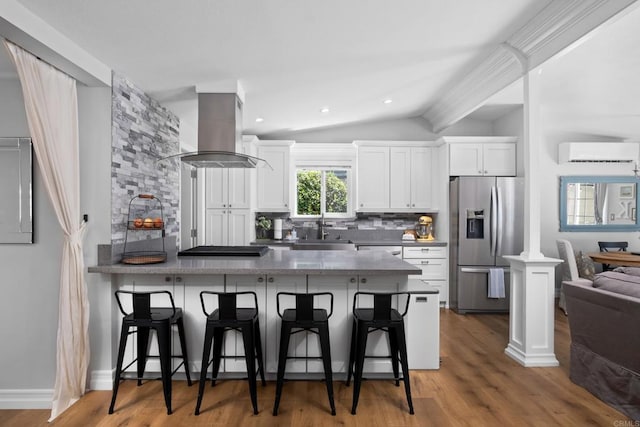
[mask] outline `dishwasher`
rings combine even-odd
[[[406,290],[411,294],[410,299],[409,310],[405,318],[405,323],[408,358],[411,369],[440,369],[440,338],[439,334],[440,328],[439,291],[418,278],[414,279],[409,276]],[[381,250],[391,254],[396,257],[402,259],[402,246],[359,246],[358,251],[370,251]]]

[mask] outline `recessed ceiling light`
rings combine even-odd
[[[386,99],[382,102],[385,104],[389,104],[393,102],[393,100],[391,99]]]
[[[328,107],[325,107],[321,109],[320,112],[323,113],[328,113],[330,111]]]
[[[259,123],[264,121],[264,118],[260,117],[258,117],[254,120]]]

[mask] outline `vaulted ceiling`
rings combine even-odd
[[[22,5],[116,72],[122,73],[161,102],[173,105],[182,117],[196,121],[196,85],[215,87],[238,81],[245,91],[244,132],[261,135],[397,118],[423,117],[440,129],[479,107],[476,103],[460,108],[465,100],[464,78],[478,69],[505,41],[518,47],[527,45],[515,36],[552,3],[567,8],[579,3],[568,0],[457,0],[453,3],[434,0],[410,0],[394,2],[383,0],[363,0],[310,2],[283,0],[210,1],[190,0],[185,1],[155,0],[89,2],[81,0],[17,0]],[[628,52],[640,42],[636,29],[640,13],[635,11],[600,30],[587,41],[545,67],[545,90],[556,97],[548,100],[560,115],[576,112],[610,117],[601,124],[613,124],[622,115],[637,117],[639,104],[617,98],[604,103],[597,100],[618,92],[622,95],[640,85],[618,90],[640,71],[639,59]],[[507,90],[495,96],[488,105],[472,114],[490,119],[520,100]],[[11,68],[0,57],[0,76],[11,75]],[[592,8],[607,1],[589,0]]]

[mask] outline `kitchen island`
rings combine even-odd
[[[410,367],[438,369],[439,332],[438,291],[417,280],[410,280],[409,275],[420,275],[421,269],[384,252],[332,251],[283,251],[271,250],[262,257],[171,257],[164,263],[141,265],[114,264],[89,267],[89,273],[111,274],[111,288],[136,291],[167,290],[172,292],[176,305],[183,308],[192,372],[199,372],[206,319],[202,311],[199,296],[201,291],[233,292],[252,291],[257,293],[267,375],[273,378],[277,370],[278,343],[280,339],[279,320],[276,308],[276,293],[281,292],[331,292],[334,296],[333,315],[330,319],[331,352],[334,373],[346,374],[348,359],[353,295],[358,291],[390,292],[414,290],[407,320],[407,334]],[[238,356],[224,359],[221,373],[232,375],[246,371],[241,337],[230,331],[225,337],[224,354]],[[289,354],[297,356],[319,356],[319,343],[315,334],[298,334],[292,337]],[[294,359],[288,362],[287,372],[305,376],[321,375],[323,368],[320,360]],[[376,333],[370,335],[371,354],[389,355],[388,344],[384,335]],[[365,368],[368,373],[391,373],[391,368],[387,359],[369,359]],[[115,301],[111,301],[112,319],[120,319],[120,315]],[[130,338],[127,360],[133,360],[135,340]],[[424,355],[424,347],[431,347],[434,354],[429,358]],[[117,342],[118,329],[114,324],[112,342]],[[159,371],[159,367],[150,361],[147,369]],[[320,304],[328,308],[328,299]]]

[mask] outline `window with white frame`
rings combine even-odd
[[[323,166],[296,166],[295,182],[296,194],[295,217],[316,217],[321,216],[337,218],[352,217],[352,209],[351,168],[344,166],[321,165]]]

